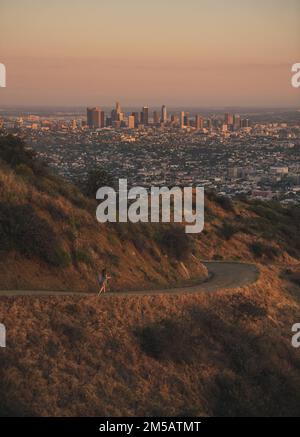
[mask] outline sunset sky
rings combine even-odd
[[[0,61],[7,67],[7,89],[0,89],[0,105],[110,105],[117,99],[125,105],[160,104],[189,106],[296,106],[300,101],[300,92],[291,87],[291,65],[300,61],[300,0],[84,0],[0,0]]]

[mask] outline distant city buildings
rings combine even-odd
[[[167,109],[165,105],[162,106],[161,115],[161,123],[165,124],[167,121]]]
[[[96,129],[103,128],[105,125],[105,115],[104,111],[101,111],[100,107],[94,107],[92,108],[87,108],[87,124],[90,129]]]
[[[127,114],[123,111],[119,102],[116,102],[115,108],[112,109],[110,114],[106,114],[99,107],[87,108],[87,115],[86,126],[90,129],[100,129],[106,127],[132,129],[157,127],[160,128],[177,128],[188,131],[193,130],[201,132],[209,132],[214,131],[222,133],[224,135],[242,130],[249,129],[250,125],[249,119],[240,117],[240,114],[225,113],[223,120],[219,118],[209,119],[198,114],[191,116],[189,112],[182,111],[178,113],[168,113],[166,105],[162,105],[161,110],[155,110],[151,113],[152,117],[151,119],[148,105],[143,107],[140,112],[132,112]],[[81,127],[85,126],[82,122]]]
[[[132,185],[165,185],[196,184],[229,196],[245,195],[266,200],[273,198],[285,203],[300,204],[300,111],[283,112],[278,114],[249,112],[241,114],[215,112],[200,114],[198,110],[167,110],[166,105],[154,108],[151,113],[148,106],[128,111],[122,109],[121,105],[118,101],[113,109],[105,108],[99,106],[87,108],[86,112],[58,112],[52,115],[18,113],[13,114],[1,111],[1,132],[20,136],[47,162],[68,179],[84,177],[88,169],[96,163],[106,168],[114,177],[127,178]]]

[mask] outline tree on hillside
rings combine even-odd
[[[20,164],[27,164],[31,163],[35,155],[33,151],[29,150],[26,150],[24,141],[20,138],[12,135],[7,135],[0,138],[0,158],[7,163],[12,167],[14,167]]]
[[[84,185],[83,189],[85,194],[90,197],[95,198],[97,190],[102,187],[106,186],[114,188],[114,182],[112,176],[106,171],[102,168],[100,167],[96,167],[89,170],[86,180],[84,181]]]

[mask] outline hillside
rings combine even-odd
[[[0,236],[1,240],[0,257],[0,283],[2,289],[83,290],[94,292],[97,290],[97,274],[103,267],[107,267],[113,279],[112,290],[150,288],[204,280],[208,274],[199,260],[192,256],[193,242],[184,232],[182,227],[170,225],[162,226],[147,226],[139,224],[98,224],[95,215],[97,205],[96,201],[85,197],[79,189],[52,173],[37,160],[32,153],[26,150],[23,143],[19,139],[12,137],[0,138]]]
[[[101,416],[131,415],[288,416],[299,416],[300,394],[300,351],[291,347],[291,326],[299,321],[300,299],[299,267],[300,247],[300,212],[298,208],[282,208],[278,203],[263,203],[240,199],[234,202],[207,192],[205,229],[203,234],[186,239],[182,232],[172,225],[164,227],[97,225],[94,217],[95,203],[87,199],[74,187],[64,183],[45,169],[37,169],[32,160],[15,164],[2,156],[0,184],[1,206],[1,256],[0,284],[5,288],[53,287],[58,289],[91,290],[95,289],[94,270],[98,263],[107,265],[114,277],[114,294],[104,299],[92,295],[88,297],[0,297],[0,321],[7,326],[8,344],[6,349],[0,349],[0,414],[5,415],[58,415]],[[191,295],[118,296],[117,291],[141,286],[148,287],[205,279],[205,271],[199,259],[248,261],[256,264],[261,272],[259,280],[254,284],[243,288]]]

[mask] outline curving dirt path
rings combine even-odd
[[[144,295],[167,294],[193,293],[204,292],[212,292],[224,289],[243,287],[252,283],[256,282],[259,276],[259,271],[255,265],[235,262],[223,262],[203,261],[209,272],[209,278],[198,285],[188,286],[184,286],[176,288],[153,290],[129,291],[101,294],[101,298],[105,297],[131,295]],[[95,293],[81,292],[59,291],[19,290],[0,290],[0,296],[71,296],[88,296],[95,295]]]

